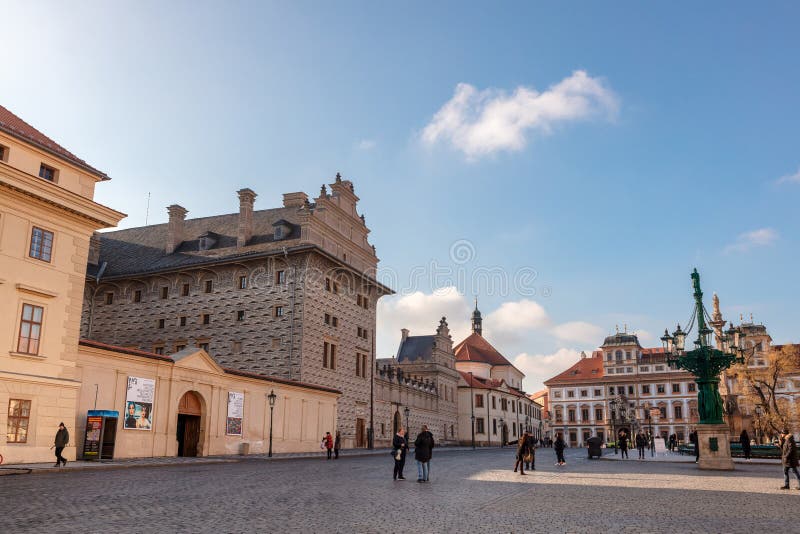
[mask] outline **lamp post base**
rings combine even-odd
[[[700,454],[698,464],[698,468],[706,470],[734,470],[734,463],[731,457],[730,446],[730,431],[728,425],[724,424],[697,424],[697,435]]]

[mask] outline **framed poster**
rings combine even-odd
[[[155,388],[155,380],[151,379],[136,377],[128,377],[127,382],[126,404],[125,408],[124,429],[150,430],[152,427],[154,394]]]
[[[237,392],[229,392],[228,395],[227,416],[226,423],[226,434],[241,436],[242,434],[243,407],[244,401],[244,394]]]

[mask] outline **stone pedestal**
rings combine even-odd
[[[727,424],[699,424],[697,427],[697,434],[700,453],[698,465],[700,469],[715,470],[734,470],[734,465],[730,451],[730,433]]]

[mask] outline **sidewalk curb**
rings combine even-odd
[[[763,459],[754,460],[749,462],[743,461],[738,461],[734,458],[734,464],[739,465],[780,465],[780,461],[771,461]],[[691,464],[696,463],[690,460],[679,460],[665,459],[663,460],[642,460],[646,463],[659,463],[682,464]],[[598,459],[606,461],[616,461],[621,462],[624,460],[607,457],[601,457]],[[638,459],[629,460],[633,463],[638,463]]]

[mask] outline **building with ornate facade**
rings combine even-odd
[[[94,236],[84,296],[83,338],[166,355],[192,347],[202,348],[224,367],[316,384],[342,391],[337,416],[343,447],[362,447],[367,445],[377,299],[392,291],[374,279],[378,258],[368,240],[369,229],[357,208],[358,199],[353,184],[337,175],[329,190],[324,184],[317,199],[300,192],[283,194],[283,207],[255,211],[255,193],[249,189],[238,190],[239,213],[188,219],[186,209],[178,205],[169,206],[167,223],[104,233]]]
[[[602,346],[589,356],[582,352],[580,360],[563,372],[545,381],[548,392],[551,431],[555,434],[561,433],[569,446],[584,446],[589,437],[595,436],[610,442],[622,429],[630,436],[640,430],[650,431],[657,436],[676,434],[679,441],[687,440],[691,429],[698,421],[696,387],[693,375],[683,370],[673,368],[667,363],[663,348],[643,348],[635,334],[617,333],[606,338]]]
[[[456,369],[461,377],[458,386],[458,426],[460,430],[459,441],[463,444],[470,444],[474,441],[476,445],[485,446],[499,445],[518,438],[525,431],[531,432],[538,440],[543,436],[542,406],[528,397],[521,386],[525,375],[509,361],[482,336],[482,316],[476,305],[472,317],[472,333],[454,347]]]

